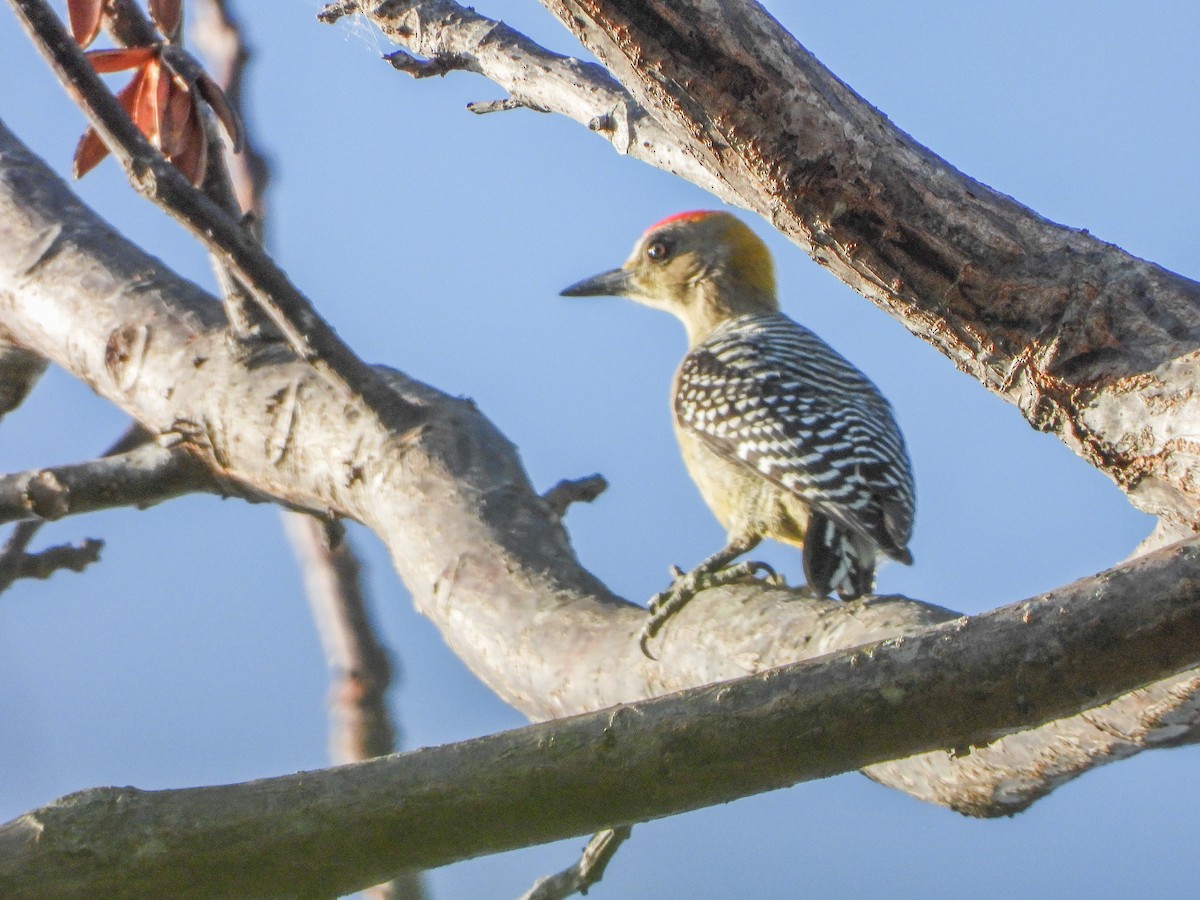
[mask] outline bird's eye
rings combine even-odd
[[[663,239],[658,239],[649,244],[645,251],[647,258],[655,262],[660,262],[668,258],[671,254],[672,249],[669,243]]]

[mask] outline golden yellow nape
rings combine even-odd
[[[761,292],[772,298],[776,297],[776,284],[773,260],[764,242],[747,226],[737,218],[722,214],[727,221],[724,238],[733,249],[730,258],[730,266],[735,277],[753,289]]]

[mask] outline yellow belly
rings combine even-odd
[[[707,447],[699,437],[676,421],[675,431],[687,469],[709,508],[730,534],[749,532],[802,547],[809,517],[808,507],[797,496],[773,484],[745,465],[723,458]]]

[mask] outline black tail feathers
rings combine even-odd
[[[875,579],[876,550],[868,539],[842,527],[818,511],[812,509],[804,542],[803,559],[805,575],[810,588],[819,596],[824,597],[836,590],[842,600],[850,600],[873,592]]]

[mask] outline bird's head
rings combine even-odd
[[[671,216],[646,230],[623,266],[574,284],[560,292],[565,296],[623,296],[648,306],[669,311],[683,321],[693,346],[726,319],[750,313],[778,311],[773,263],[767,247],[743,222],[723,211],[695,211]]]

